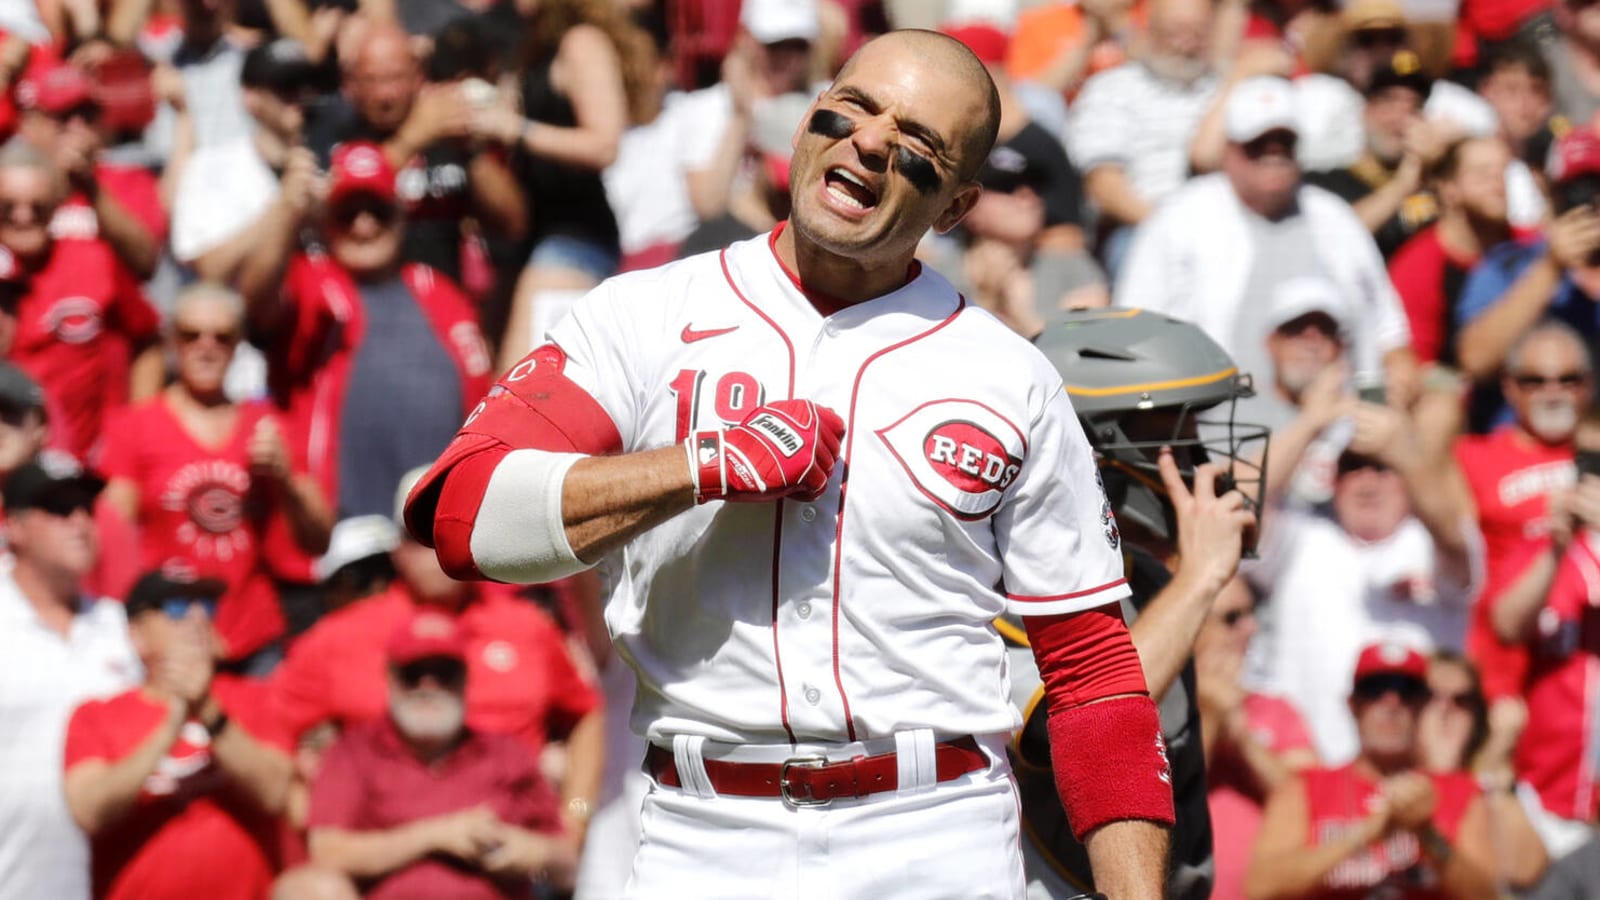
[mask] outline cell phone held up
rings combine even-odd
[[[1579,475],[1595,475],[1600,476],[1600,450],[1577,450],[1575,460]]]

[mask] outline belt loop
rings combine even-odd
[[[895,733],[898,783],[897,796],[904,796],[926,792],[933,789],[938,783],[935,751],[936,743],[932,729],[924,728]]]
[[[682,790],[700,799],[711,799],[718,796],[705,769],[703,751],[706,738],[701,735],[678,734],[673,736],[673,748],[674,760]]]

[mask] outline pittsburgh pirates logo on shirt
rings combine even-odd
[[[905,469],[918,490],[956,517],[966,520],[979,520],[993,513],[1020,471],[1028,449],[1022,431],[994,410],[974,401],[952,399],[928,402],[876,434]]]

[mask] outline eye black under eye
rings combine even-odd
[[[901,145],[895,147],[895,167],[919,192],[930,193],[936,190],[940,183],[940,174],[931,160]]]
[[[832,139],[842,139],[852,134],[855,129],[854,123],[847,117],[837,112],[827,109],[816,109],[808,123],[808,132]]]

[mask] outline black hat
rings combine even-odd
[[[37,409],[44,410],[44,394],[41,387],[26,373],[9,362],[0,361],[0,413],[9,412],[25,412]]]
[[[49,456],[24,464],[10,474],[0,492],[6,512],[10,514],[30,509],[39,509],[59,515],[69,514],[78,506],[91,504],[105,484],[103,480],[85,471],[72,460]]]
[[[1413,90],[1425,101],[1430,94],[1433,79],[1423,69],[1421,60],[1416,52],[1409,50],[1399,50],[1383,63],[1375,68],[1367,92],[1370,97],[1390,87],[1404,87]]]
[[[194,599],[215,601],[226,592],[226,585],[217,579],[198,579],[178,574],[156,570],[144,574],[135,584],[127,596],[124,604],[126,616],[130,618],[144,611],[161,609],[166,600],[176,598],[188,600]]]
[[[280,94],[294,94],[311,85],[316,72],[303,46],[293,39],[281,38],[258,46],[247,52],[241,67],[240,82],[243,87],[264,89]]]
[[[1038,189],[1044,180],[1042,169],[1038,164],[1021,150],[1008,144],[1002,144],[995,147],[990,153],[979,172],[978,179],[984,189],[1004,193],[1011,193],[1023,186]]]

